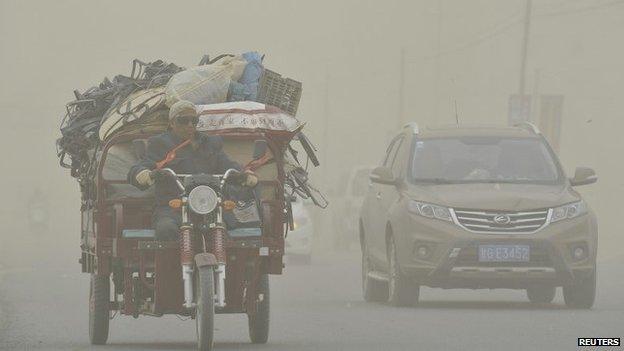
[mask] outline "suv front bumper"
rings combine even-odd
[[[593,214],[586,214],[577,218],[549,224],[535,234],[479,234],[470,232],[454,224],[421,217],[410,214],[409,228],[400,228],[408,235],[402,236],[398,252],[402,273],[414,279],[420,284],[434,287],[455,288],[512,288],[519,289],[538,284],[561,286],[585,277],[594,272],[596,255],[596,228]],[[528,262],[478,262],[478,245],[528,245],[530,249],[530,258]],[[579,247],[583,248],[585,255],[575,259],[573,251]],[[422,247],[426,247],[427,255],[421,255],[422,251]]]

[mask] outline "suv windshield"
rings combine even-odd
[[[550,184],[556,183],[561,177],[557,164],[548,148],[540,139],[527,138],[471,137],[415,140],[413,148],[410,177],[413,182],[452,183],[527,183]]]

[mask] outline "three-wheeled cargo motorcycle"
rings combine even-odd
[[[293,117],[273,107],[253,102],[238,102],[198,106],[200,120],[197,128],[199,132],[222,137],[224,151],[235,161],[256,173],[260,181],[253,191],[253,205],[229,198],[226,189],[239,172],[232,169],[222,174],[178,174],[166,168],[155,171],[154,176],[173,177],[179,188],[180,196],[168,204],[182,214],[179,241],[157,241],[151,223],[154,205],[153,190],[140,191],[125,180],[128,170],[145,152],[147,138],[164,130],[165,126],[141,126],[140,121],[116,132],[103,142],[96,154],[92,201],[82,201],[82,271],[91,275],[89,302],[89,336],[92,344],[105,344],[108,338],[109,322],[114,313],[137,318],[141,315],[156,316],[171,314],[186,316],[196,320],[198,349],[212,350],[215,313],[247,313],[250,338],[253,343],[266,343],[269,335],[269,275],[283,273],[284,238],[289,222],[289,201],[284,189],[284,184],[300,182],[291,175],[297,173],[289,154],[291,139],[299,134],[303,125]],[[230,229],[223,218],[233,215],[257,219],[257,225]]]

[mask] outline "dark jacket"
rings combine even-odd
[[[190,144],[176,151],[176,157],[164,167],[169,168],[179,174],[196,174],[200,173],[213,174],[222,174],[229,168],[240,170],[240,166],[226,155],[222,149],[222,139],[217,136],[207,136],[198,132],[194,146]],[[179,138],[170,131],[149,138],[145,156],[135,166],[131,167],[127,177],[129,183],[145,191],[146,187],[139,185],[136,180],[136,174],[145,169],[152,170],[156,168],[156,163],[164,159],[168,152],[184,141]],[[179,197],[179,190],[173,180],[166,178],[162,179],[156,179],[155,188],[156,203],[160,206],[167,205],[170,200]]]

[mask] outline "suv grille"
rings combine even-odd
[[[482,267],[492,266],[503,267],[552,267],[552,262],[548,251],[546,247],[537,245],[530,245],[529,262],[479,262],[477,245],[462,248],[453,265],[457,267],[463,266]]]
[[[454,210],[455,215],[459,225],[470,231],[480,233],[504,233],[515,234],[513,233],[527,234],[534,233],[543,227],[547,221],[549,212],[548,208],[543,210],[539,210],[523,212],[502,212],[469,210]]]

